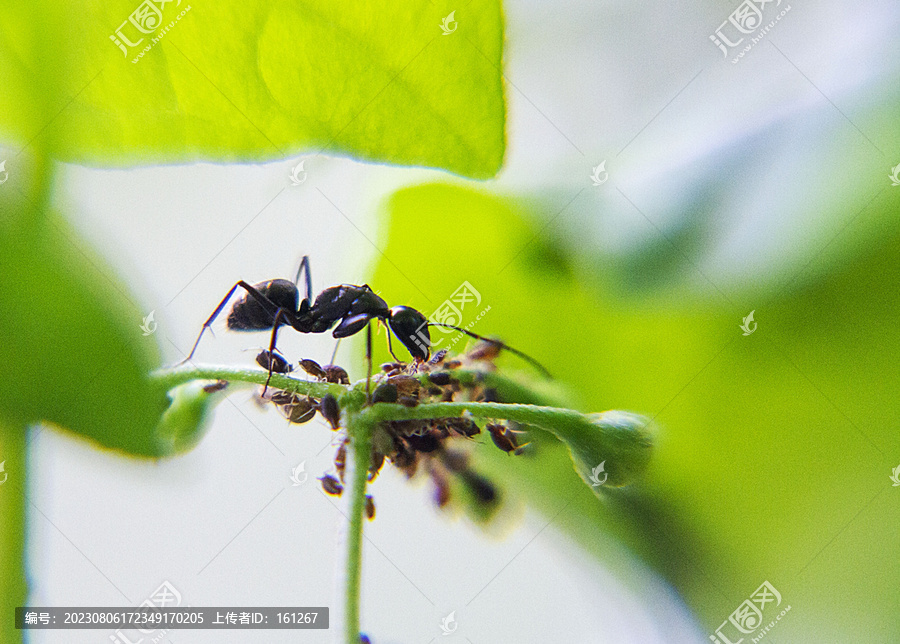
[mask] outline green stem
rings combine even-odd
[[[265,370],[241,368],[213,365],[192,365],[170,369],[160,369],[151,374],[151,379],[166,391],[184,383],[196,380],[222,380],[264,385],[268,375]],[[329,393],[340,399],[348,394],[347,387],[337,384],[302,380],[273,372],[269,384],[270,388],[287,390],[316,397],[321,397]]]
[[[590,422],[584,414],[575,411],[553,407],[521,404],[477,402],[440,402],[409,407],[393,404],[378,404],[366,410],[365,414],[369,415],[377,422],[385,421],[460,417],[467,414],[477,418],[509,420],[538,427],[554,433],[561,427]]]
[[[0,474],[0,503],[0,616],[0,641],[12,643],[22,641],[22,631],[15,630],[13,618],[14,607],[25,606],[27,601],[27,587],[25,567],[25,538],[26,432],[25,428],[9,426],[0,419],[0,462],[4,463],[4,472]]]
[[[369,419],[359,414],[347,414],[346,419],[347,432],[350,437],[353,463],[352,478],[349,493],[350,522],[347,537],[347,581],[345,591],[345,636],[347,644],[360,644],[360,607],[363,527],[367,477],[371,459],[373,424]]]

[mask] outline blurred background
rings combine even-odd
[[[407,304],[430,314],[466,280],[490,308],[471,330],[499,337],[546,363],[578,410],[631,410],[651,418],[658,443],[647,481],[602,503],[579,481],[561,448],[540,445],[534,458],[508,458],[488,444],[474,447],[479,463],[505,484],[511,503],[487,530],[433,508],[427,486],[410,484],[388,467],[372,487],[379,517],[366,526],[362,621],[375,642],[727,642],[760,634],[736,630],[729,617],[767,581],[780,595],[779,604],[762,607],[763,624],[791,606],[765,636],[770,642],[890,642],[900,640],[898,611],[900,502],[890,476],[900,462],[897,390],[900,178],[899,59],[900,6],[887,0],[763,3],[764,35],[723,52],[710,38],[739,6],[727,3],[506,2],[507,153],[499,176],[481,183],[441,173],[311,154],[259,165],[189,165],[113,170],[66,165],[53,198],[80,234],[102,253],[158,328],[153,335],[167,365],[182,359],[209,313],[237,279],[293,278],[300,256],[310,255],[314,290],[341,283],[368,283],[392,305]],[[299,427],[256,405],[248,388],[220,403],[207,435],[193,452],[157,462],[132,461],[46,427],[31,430],[29,553],[33,605],[137,605],[167,580],[192,605],[328,605],[339,620],[342,516],[314,479],[331,467],[333,434],[318,421]],[[225,333],[222,323],[200,344],[197,361],[248,365],[268,337]],[[282,333],[281,348],[288,357],[329,361],[333,339]],[[37,631],[31,642],[116,641],[116,633]],[[219,631],[175,631],[147,636],[173,642],[239,641]],[[360,343],[343,342],[336,360],[358,378],[364,374]],[[296,641],[296,633],[240,632],[241,642]],[[459,629],[444,637],[439,624],[453,611]],[[289,476],[302,462],[309,480],[296,486]],[[303,158],[306,180],[295,186],[291,172]],[[512,356],[501,364],[536,378]],[[329,641],[329,633],[309,631],[302,641]]]

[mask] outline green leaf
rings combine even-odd
[[[153,432],[159,416],[166,406],[164,392],[150,383],[148,372],[160,364],[156,336],[143,336],[140,327],[146,312],[141,312],[101,259],[90,249],[64,221],[35,203],[13,200],[6,193],[0,202],[7,214],[0,222],[0,328],[0,417],[17,428],[45,421],[97,441],[100,445],[138,455],[157,456],[166,453]]]
[[[58,3],[40,0],[5,5],[0,37],[0,137],[11,137],[23,145],[36,137],[52,142],[52,156],[65,160],[103,165],[183,162],[198,159],[218,161],[261,161],[279,159],[306,151],[345,154],[367,160],[434,167],[477,178],[493,177],[501,165],[505,144],[505,110],[501,71],[503,24],[499,0],[476,0],[462,8],[426,0],[390,4],[370,0],[347,5],[319,0],[274,3],[174,0],[162,3],[162,27],[143,34],[128,19],[142,3],[137,0]],[[456,31],[443,36],[441,22],[455,8]],[[46,111],[28,109],[34,94],[46,102]],[[123,43],[126,56],[110,36]]]
[[[654,418],[660,444],[644,484],[610,492],[607,504],[598,503],[572,471],[568,454],[553,441],[536,434],[535,458],[511,458],[490,448],[477,450],[475,466],[504,482],[610,566],[624,568],[619,541],[666,576],[712,629],[766,578],[776,586],[789,604],[816,607],[808,613],[793,612],[777,626],[785,641],[800,641],[813,632],[830,633],[831,640],[852,641],[861,622],[873,640],[889,641],[897,630],[895,598],[900,590],[900,548],[885,530],[900,519],[889,476],[900,460],[896,357],[900,352],[895,316],[900,307],[896,278],[900,265],[900,192],[887,187],[863,212],[847,210],[847,226],[789,289],[731,294],[738,306],[705,293],[631,293],[610,283],[609,273],[580,278],[577,267],[554,237],[555,228],[528,223],[529,209],[523,204],[456,187],[429,184],[395,193],[387,207],[389,242],[370,282],[390,304],[411,304],[429,315],[467,279],[483,296],[479,308],[463,310],[463,325],[477,319],[473,332],[496,336],[539,359],[582,400],[578,408],[624,407]],[[411,252],[421,230],[441,230],[441,247],[450,251],[438,270],[422,269],[422,258]],[[754,308],[759,327],[752,336],[742,337],[738,324]],[[515,356],[506,356],[504,369],[514,365]],[[853,560],[852,571],[839,563]]]

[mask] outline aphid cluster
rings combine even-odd
[[[463,490],[480,505],[491,508],[500,496],[493,483],[470,468],[468,454],[449,445],[452,438],[472,439],[482,433],[482,428],[470,417],[450,417],[436,419],[389,421],[378,427],[373,437],[373,450],[368,473],[369,481],[375,480],[387,459],[411,478],[421,472],[429,477],[434,487],[434,501],[439,508],[446,506],[456,491]],[[382,365],[381,372],[372,378],[372,404],[400,404],[410,407],[432,402],[499,402],[497,392],[478,383],[465,384],[452,373],[465,362],[477,361],[490,363],[500,350],[495,345],[481,343],[460,359],[448,360],[446,351],[439,351],[427,362],[407,363],[393,362]],[[291,423],[306,423],[319,412],[336,432],[341,429],[337,400],[330,394],[318,399],[281,390],[268,389],[262,398],[275,405]],[[520,454],[524,446],[519,441],[520,430],[511,423],[489,422],[484,428],[498,448],[508,453]],[[320,477],[323,492],[338,497],[343,493],[348,437],[340,443],[334,459],[334,473]],[[335,365],[320,366],[312,360],[301,360],[298,365],[308,374],[322,381],[349,384],[346,371]],[[287,373],[293,369],[282,357],[264,350],[256,358],[261,367],[280,373]],[[374,518],[375,508],[372,496],[366,496],[366,513],[369,519]]]

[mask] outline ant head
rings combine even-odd
[[[398,339],[407,349],[414,359],[423,361],[428,359],[430,352],[430,336],[428,328],[428,321],[422,313],[410,307],[402,306],[397,306],[390,309],[389,316],[387,322],[391,330]]]

